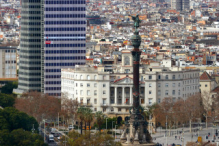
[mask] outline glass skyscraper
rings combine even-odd
[[[24,91],[28,91],[32,90],[41,91],[41,59],[41,50],[43,49],[42,42],[42,35],[41,30],[43,29],[42,20],[42,13],[43,15],[41,4],[42,6],[42,4],[41,0],[23,0],[22,3],[22,8],[21,17],[22,15],[21,24],[21,37],[20,42],[19,63],[19,79],[18,90],[16,90],[17,93],[21,93]]]
[[[86,4],[85,0],[22,0],[22,13],[21,36],[20,50],[19,79],[19,85],[18,89],[25,90],[23,91],[35,90],[47,93],[50,95],[59,96],[61,95],[61,68],[74,68],[75,65],[81,65],[85,64],[86,42],[86,20],[85,16],[86,12]]]

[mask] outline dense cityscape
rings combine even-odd
[[[213,0],[68,0],[0,0],[0,142],[0,146],[60,146],[138,146],[142,145],[153,146],[179,146],[218,145],[219,141],[219,18],[219,0]]]

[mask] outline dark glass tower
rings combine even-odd
[[[22,0],[22,7],[21,18],[22,16],[21,25],[21,38],[20,43],[19,64],[19,81],[18,88],[15,92],[21,93],[25,91],[35,90],[37,91],[41,91],[41,70],[42,62],[41,51],[43,47],[42,44],[42,35],[41,31],[43,27],[42,22],[42,17],[43,13],[42,8],[42,1],[40,0]]]

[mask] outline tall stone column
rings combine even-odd
[[[114,101],[115,99],[114,103],[117,104],[117,88],[116,86],[114,91],[115,93],[114,92],[115,96]]]
[[[125,87],[122,87],[122,105],[126,104],[125,103]]]
[[[133,98],[132,91],[132,85],[130,88],[130,105],[134,104],[133,103],[133,100],[132,102]]]

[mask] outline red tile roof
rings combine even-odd
[[[212,80],[211,76],[205,71],[200,77],[200,80]]]
[[[130,77],[123,77],[125,78],[121,78],[114,81],[114,83],[115,83],[124,79],[127,78],[134,79]]]
[[[216,88],[212,90],[212,92],[216,92],[219,93],[219,86],[216,87]]]

